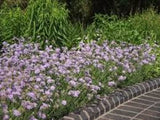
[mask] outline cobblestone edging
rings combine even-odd
[[[64,116],[61,120],[92,120],[98,117],[108,111],[129,100],[135,97],[152,90],[157,88],[160,87],[160,78],[156,78],[156,79],[151,80],[143,82],[144,83],[139,83],[135,85],[127,87],[121,90],[117,90],[117,91],[109,95],[108,97],[101,100],[96,103],[91,104],[87,106],[83,109],[78,112],[74,112],[69,114],[68,116]]]

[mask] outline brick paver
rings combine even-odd
[[[151,91],[141,95],[126,102],[120,105],[112,110],[109,111],[97,118],[96,120],[160,120],[160,88],[158,88]]]

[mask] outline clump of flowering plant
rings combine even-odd
[[[86,44],[82,42],[79,44],[79,48],[73,48],[69,50],[65,47],[61,49],[60,48],[52,49],[52,46],[46,46],[45,50],[41,50],[39,47],[39,44],[25,44],[22,40],[17,44],[13,44],[3,43],[2,54],[0,57],[0,103],[2,108],[3,114],[3,120],[7,120],[10,118],[15,119],[28,119],[30,120],[56,118],[56,111],[64,109],[70,106],[72,99],[75,100],[75,106],[81,105],[90,100],[95,96],[98,95],[100,90],[104,88],[115,87],[118,83],[127,79],[126,75],[136,71],[138,69],[145,64],[150,64],[155,60],[155,56],[149,52],[153,49],[147,44],[139,45],[137,46],[124,43],[118,44],[114,42],[110,43],[106,41],[101,45],[99,45],[94,41],[89,44]],[[97,79],[95,75],[99,72],[94,73],[93,70],[97,70],[103,73],[105,72],[109,73],[105,76],[105,80]]]

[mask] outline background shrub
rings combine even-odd
[[[111,12],[115,10],[107,10],[109,13],[105,12],[109,15],[95,14],[94,20],[92,24],[86,26],[87,21],[91,20],[94,13],[106,13],[101,11],[97,12],[93,12],[93,6],[100,4],[100,6],[103,6],[103,1],[101,1],[101,4],[91,0],[87,1],[82,1],[74,0],[76,1],[68,0],[70,1],[61,0],[61,3],[55,0],[24,0],[26,1],[18,0],[10,1],[6,0],[0,10],[0,38],[1,40],[0,45],[3,41],[7,41],[10,43],[15,43],[12,39],[14,36],[19,37],[23,36],[27,38],[30,37],[31,39],[27,41],[38,42],[44,47],[47,44],[51,44],[54,46],[59,47],[66,46],[70,48],[77,45],[82,39],[86,42],[88,42],[94,39],[101,42],[106,39],[110,40],[123,41],[132,42],[130,43],[138,44],[142,43],[146,40],[150,42],[156,41],[155,42],[159,43],[159,39],[160,33],[158,32],[160,28],[159,23],[160,16],[152,9],[147,11],[142,14],[137,13],[133,16],[126,18],[118,18],[122,15],[114,15],[110,16],[109,14],[116,14],[116,12]],[[117,9],[116,8],[114,4],[119,4],[120,6],[125,3],[125,0],[122,0],[111,5],[113,9]],[[138,8],[146,8],[150,6],[156,2],[154,1],[146,3],[146,7],[143,6]],[[69,12],[66,8],[67,5],[70,11]],[[131,5],[126,0],[126,4]],[[71,19],[76,22],[71,23]],[[26,7],[22,7],[24,3]],[[134,5],[139,4],[135,2]],[[66,6],[63,3],[67,3]]]
[[[83,24],[85,27],[88,22],[89,24],[89,20],[90,22],[94,14],[93,11],[94,7],[93,9],[93,1],[91,0],[60,0],[61,2],[66,3],[66,7],[69,9],[70,13],[71,14],[69,14],[72,21],[74,22],[81,21],[79,22],[83,23]]]
[[[119,16],[120,17],[125,17],[130,15],[134,15],[136,12],[140,12],[141,13],[142,11],[147,9],[151,7],[152,6],[159,11],[160,11],[160,1],[158,0],[98,0],[100,1],[96,0],[57,0],[60,2],[67,5],[67,9],[69,9],[70,13],[71,20],[75,22],[80,21],[84,24],[90,23],[92,21],[95,14],[103,14],[112,15],[114,14]],[[8,6],[9,7],[13,7],[18,6],[22,9],[24,9],[27,7],[28,3],[31,0],[0,0],[0,7],[4,1],[7,2]]]
[[[160,32],[159,34],[160,28],[159,23],[160,19],[160,15],[151,9],[149,9],[141,14],[137,14],[128,18],[123,18],[119,19],[117,15],[111,16],[99,14],[96,15],[93,23],[89,26],[87,30],[86,37],[88,40],[89,41],[93,39],[96,40],[100,41],[100,42],[106,39],[110,40],[110,41],[114,40],[120,42],[120,41],[124,41],[135,44],[140,44],[146,42],[144,41],[150,42],[154,42],[159,43],[159,38]]]
[[[145,1],[110,0],[106,1],[82,0],[63,0],[62,3],[66,3],[66,6],[55,0],[24,0],[15,0],[13,1],[5,0],[0,10],[0,46],[3,41],[3,47],[1,53],[0,65],[2,69],[0,69],[0,77],[2,84],[1,95],[4,96],[4,90],[7,100],[0,99],[0,106],[8,106],[8,111],[5,115],[10,115],[11,119],[34,119],[34,117],[41,119],[42,115],[48,119],[54,118],[58,119],[79,107],[83,106],[94,99],[104,95],[110,92],[116,88],[121,88],[127,85],[138,83],[151,78],[160,76],[160,49],[158,45],[160,41],[160,28],[159,24],[160,20],[160,15],[152,9],[144,12],[141,14],[138,13],[133,16],[121,18],[124,16],[133,14],[137,11],[141,12],[149,6],[155,3],[154,0],[149,1],[143,0]],[[22,84],[18,81],[22,81],[23,88],[21,93],[13,93],[18,95],[14,96],[12,93],[8,94],[9,89],[14,89],[14,84],[18,89]],[[20,100],[26,100],[32,105],[34,100],[34,112],[25,106],[22,107]],[[28,44],[25,43],[18,39],[11,39],[14,37],[21,37],[21,36],[26,38]],[[107,13],[106,15],[98,14],[95,15],[93,23],[87,24],[92,18],[95,13]],[[23,114],[19,117],[13,116],[16,109]],[[2,116],[4,109],[0,107],[0,116]],[[18,101],[12,102],[13,96]],[[95,11],[92,9],[99,4]],[[23,96],[23,99],[19,100],[19,96]],[[38,97],[32,96],[35,92]],[[7,44],[18,42],[18,44]],[[55,50],[51,49],[56,46]],[[70,11],[65,8],[68,7]],[[6,85],[8,86],[6,90]]]
[[[77,44],[81,37],[82,32],[82,28],[80,24],[76,23],[74,26],[68,19],[68,10],[66,10],[64,5],[60,4],[55,0],[30,0],[26,9],[24,10],[20,9],[20,7],[16,7],[10,8],[7,7],[7,4],[4,4],[3,9],[0,9],[0,25],[1,23],[0,30],[0,34],[1,44],[3,41],[14,42],[10,40],[15,36],[18,37],[22,36],[27,38],[29,37],[31,38],[31,42],[38,42],[43,46],[44,46],[47,39],[48,43],[48,44],[52,44],[54,46],[60,46],[58,47],[64,46],[71,47]]]
[[[130,15],[133,15],[138,12],[141,13],[145,10],[151,7],[152,6],[154,6],[154,10],[155,9],[159,11],[160,11],[160,1],[158,0],[59,0],[62,2],[67,4],[67,7],[70,11],[70,15],[72,19],[72,20],[76,21],[78,20],[82,22],[83,24],[90,23],[93,19],[95,14],[103,14],[112,15],[116,15],[120,17],[126,17]]]
[[[2,42],[5,41],[10,42],[8,43],[13,43],[14,41],[12,39],[14,36],[19,37],[23,35],[24,35],[26,28],[27,24],[26,15],[25,17],[25,12],[23,11],[18,7],[14,8],[10,8],[6,7],[6,4],[5,6],[4,4],[3,9],[0,10],[0,45],[2,45]]]

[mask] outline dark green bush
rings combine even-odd
[[[142,11],[147,9],[152,6],[159,11],[160,11],[160,1],[158,0],[58,0],[58,1],[66,4],[70,12],[70,16],[72,20],[72,21],[76,22],[77,20],[82,22],[83,24],[90,23],[92,20],[94,15],[97,14],[101,13],[102,14],[106,14],[110,15],[115,14],[121,17],[126,16],[124,17],[135,14],[137,12],[142,12]],[[8,7],[13,7],[18,6],[22,9],[24,9],[28,6],[28,2],[31,0],[0,0],[0,6],[4,1],[7,3]]]
[[[125,41],[131,43],[137,44],[144,43],[145,41],[153,43],[154,42],[160,43],[160,24],[159,26],[160,19],[160,15],[156,13],[156,12],[152,10],[148,10],[142,14],[137,14],[128,18],[119,19],[117,16],[98,15],[96,15],[94,21],[90,27],[89,25],[86,36],[88,40],[89,41],[93,39],[101,41],[106,40],[104,39],[119,41]]]
[[[0,9],[0,25],[1,23],[0,30],[0,34],[1,44],[3,41],[14,42],[10,40],[15,36],[18,37],[22,36],[27,38],[30,37],[32,42],[39,42],[43,46],[46,44],[45,41],[48,40],[48,43],[54,46],[58,46],[59,47],[64,46],[71,47],[77,44],[81,37],[82,31],[81,25],[78,24],[74,25],[69,21],[68,16],[68,10],[66,10],[64,5],[60,4],[55,0],[30,0],[28,7],[24,10],[20,9],[20,7],[18,7],[8,8],[6,4],[3,7],[3,9]]]
[[[132,15],[136,13],[137,12],[142,12],[142,11],[147,9],[151,7],[152,6],[154,6],[154,8],[159,9],[160,7],[159,0],[98,0],[100,1],[96,0],[93,0],[94,4],[94,13],[103,13],[108,14],[112,15],[110,14],[115,14],[119,16],[124,16],[132,14]]]
[[[62,26],[66,24],[68,24],[67,18],[68,16],[68,11],[64,9],[64,7],[60,5],[59,4],[59,3],[55,1],[53,2],[50,0],[37,0],[35,1],[30,1],[30,2],[26,10],[26,12],[27,16],[29,25],[28,23],[27,29],[25,33],[25,35],[26,37],[31,36],[33,41],[38,42],[44,43],[44,39],[45,40],[52,40],[53,45],[59,42],[59,45],[61,41],[56,41],[56,36],[59,40],[62,30]],[[58,37],[58,33],[59,31],[60,35]],[[39,39],[36,38],[38,37]]]
[[[90,22],[94,14],[93,13],[93,8],[94,10],[93,5],[94,4],[92,0],[58,0],[62,2],[62,3],[66,3],[66,5],[70,12],[69,14],[72,21],[75,22],[79,21],[85,25]]]
[[[67,7],[70,11],[70,15],[73,21],[77,21],[78,20],[82,22],[84,24],[89,23],[92,21],[95,14],[102,14],[113,15],[113,14],[118,16],[119,17],[126,17],[130,15],[133,15],[138,12],[141,13],[145,10],[153,6],[153,8],[158,10],[159,12],[160,10],[160,1],[158,0],[58,0],[64,3],[66,3]]]
[[[27,7],[29,0],[0,0],[1,1],[3,1],[1,3],[5,2],[6,5],[7,3],[7,7],[12,8],[17,6],[21,8],[21,9],[25,9]],[[1,4],[0,3],[0,5],[1,5]]]
[[[14,36],[19,37],[23,35],[26,29],[27,22],[26,20],[25,13],[19,8],[14,8],[10,9],[4,6],[4,8],[0,10],[0,44],[4,41],[6,41],[10,43],[13,43],[14,41],[12,39]]]

